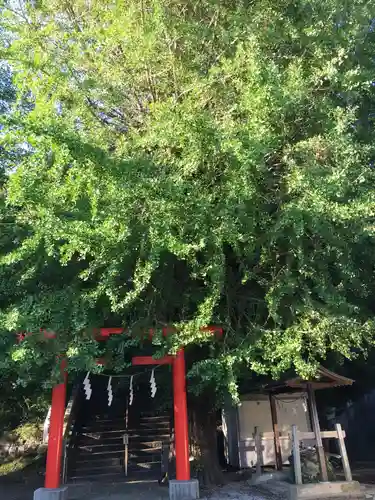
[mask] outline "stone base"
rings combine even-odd
[[[194,500],[199,499],[199,483],[197,479],[193,479],[184,481],[178,480],[169,480],[169,500]]]
[[[290,485],[289,496],[288,495],[289,500],[304,500],[327,499],[335,498],[340,499],[361,498],[361,493],[360,484],[356,481],[352,481],[350,482],[331,482],[315,483],[299,485]]]
[[[64,487],[55,489],[45,488],[40,488],[34,492],[34,500],[67,500],[68,498],[68,489],[67,487]]]

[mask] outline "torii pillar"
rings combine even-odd
[[[66,360],[61,360],[61,366],[63,381],[59,384],[55,385],[52,391],[52,395],[51,412],[48,442],[45,482],[45,487],[37,489],[34,493],[34,500],[66,500],[68,492],[67,487],[61,487],[61,469],[63,449],[63,435],[66,395],[67,383]]]
[[[169,490],[170,500],[177,500],[181,499],[188,500],[194,500],[199,498],[199,484],[197,479],[191,479],[190,473],[189,450],[188,416],[187,409],[185,356],[183,349],[179,349],[176,356],[166,356],[160,359],[156,359],[150,356],[141,357],[134,357],[132,361],[133,365],[155,365],[168,364],[172,365],[173,373],[174,420],[175,432],[176,479],[169,481]]]
[[[176,479],[169,482],[170,500],[194,500],[199,498],[199,481],[190,478],[189,446],[185,364],[184,349],[180,349],[175,356],[166,356],[160,360],[149,357],[133,357],[133,365],[151,365],[170,364],[173,368],[174,416],[175,424],[176,472]],[[66,487],[61,487],[61,471],[63,447],[63,434],[67,383],[66,360],[62,359],[61,365],[63,381],[54,387],[52,393],[51,416],[48,445],[45,484],[45,488],[40,488],[34,492],[34,500],[66,500],[68,492]],[[101,328],[98,340],[105,340],[111,335],[124,333],[124,328],[117,327],[115,328]],[[207,326],[199,330],[221,336],[223,332],[221,327]],[[49,338],[56,338],[54,333],[44,331],[44,337]],[[150,339],[153,335],[153,330],[150,330]],[[162,334],[167,334],[167,328]]]

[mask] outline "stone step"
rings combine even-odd
[[[152,422],[162,421],[169,422],[171,421],[171,416],[167,414],[168,415],[157,415],[153,414],[147,415],[141,414],[138,417],[139,422],[140,421],[149,422],[153,421]],[[130,415],[130,418],[134,417],[132,416],[134,415]]]
[[[93,483],[98,482],[102,483],[107,482],[112,484],[118,482],[126,483],[145,479],[148,481],[152,479],[155,480],[155,484],[157,487],[157,481],[161,475],[161,471],[156,469],[151,471],[128,471],[128,476],[125,476],[124,471],[114,472],[97,473],[87,474],[82,475],[73,473],[70,477],[69,475],[68,483],[69,485],[80,484],[88,482],[90,485],[90,491],[94,491]]]
[[[77,458],[80,457],[85,457],[89,456],[90,457],[94,457],[98,456],[100,457],[104,455],[107,456],[112,456],[110,455],[117,456],[122,456],[124,455],[124,451],[123,449],[111,450],[112,451],[104,450],[104,451],[99,448],[98,448],[94,451],[90,452],[86,452],[77,454]]]
[[[96,457],[93,459],[87,459],[85,460],[81,458],[77,458],[75,462],[72,467],[75,470],[82,470],[94,468],[102,468],[102,469],[121,466],[121,462],[123,458],[123,455],[115,456],[112,455],[111,457],[105,456]]]
[[[119,469],[118,471],[96,472],[91,474],[87,473],[82,475],[74,472],[69,475],[69,482],[75,482],[90,481],[90,483],[95,480],[100,481],[111,481],[122,480],[126,479],[124,473],[124,471]]]
[[[151,450],[161,450],[161,442],[159,441],[138,441],[136,442],[130,442],[129,445],[129,451],[133,451],[144,450],[148,449]]]
[[[71,467],[75,470],[102,469],[117,467],[123,467],[123,456],[115,458],[109,458],[103,457],[99,460],[78,461]],[[160,458],[155,460],[150,456],[151,460],[145,461],[142,457],[141,459],[133,458],[134,459],[129,458],[128,465],[129,468],[135,468],[139,467],[143,469],[149,469],[153,468],[156,464],[161,465],[161,461]]]
[[[138,436],[152,435],[153,436],[163,436],[171,434],[164,429],[166,428],[156,429],[139,428],[135,430],[129,431],[125,429],[105,429],[101,430],[95,429],[91,430],[83,430],[81,435],[95,439],[99,437],[122,437],[126,433],[133,437]]]
[[[97,451],[107,451],[124,450],[124,446],[123,442],[119,440],[117,443],[112,441],[108,443],[106,442],[101,443],[95,442],[92,444],[80,444],[73,449],[79,453],[91,453]],[[150,444],[143,446],[144,442],[129,443],[129,450],[136,451],[143,453],[149,453],[156,449],[161,450],[160,441],[153,441],[146,444]]]
[[[78,445],[102,444],[123,443],[122,435],[104,436],[100,433],[92,434],[85,433],[80,435],[76,441],[77,446]]]
[[[129,436],[129,440],[144,440],[148,438],[148,440],[158,440],[162,441],[165,440],[170,439],[170,434],[165,432],[154,432],[154,431],[149,433],[147,432],[141,432],[133,433]]]
[[[169,437],[164,437],[164,438],[149,436],[151,437],[134,437],[129,440],[129,449],[150,448],[160,448],[164,444],[168,444],[170,441]],[[123,441],[121,437],[121,439],[101,439],[97,440],[89,439],[85,439],[78,441],[72,451],[75,449],[88,448],[92,448],[93,445],[99,447],[103,446],[114,447],[124,447]]]
[[[99,406],[97,415],[91,415],[83,421],[74,445],[70,450],[71,455],[68,457],[69,479],[73,484],[78,484],[83,481],[90,482],[115,482],[119,481],[128,482],[130,478],[160,479],[162,467],[161,459],[162,443],[170,441],[171,435],[170,415],[165,413],[158,414],[151,408],[140,411],[136,405],[129,412],[128,426],[126,426],[125,412],[117,411],[100,412]],[[129,434],[128,465],[128,477],[125,477],[123,467],[125,448],[122,440],[124,434]]]
[[[78,445],[75,449],[79,453],[90,453],[97,450],[105,451],[124,450],[124,445],[122,441],[117,441],[119,442],[104,443],[98,444],[86,444],[88,445],[82,444]]]
[[[161,415],[149,414],[151,415],[139,414],[140,413],[135,414],[131,412],[127,415],[130,420],[145,421],[150,421],[154,422],[161,421],[170,422],[171,418],[170,414]],[[102,415],[94,415],[87,416],[86,421],[89,422],[105,422],[110,423],[110,422],[126,420],[126,414],[114,416]]]
[[[96,475],[101,477],[111,475],[116,475],[118,474],[126,477],[122,466],[118,465],[119,466],[114,466],[83,468],[74,468],[69,477],[76,480],[80,478],[88,478]],[[147,473],[161,475],[161,463],[156,463],[156,462],[151,465],[147,464],[128,464],[128,476],[133,476],[137,474],[141,474],[146,475]]]
[[[90,416],[88,421],[97,422],[95,421],[110,422],[124,420],[125,420],[125,412],[124,414],[116,416],[109,417],[105,415],[90,415]]]
[[[86,418],[91,421],[104,420],[110,421],[124,419],[126,414],[124,409],[124,411],[122,411],[111,413],[94,413],[90,412],[86,413]]]
[[[132,417],[127,420],[133,422],[141,423],[149,425],[170,425],[170,418],[152,418]],[[84,419],[84,425],[111,425],[125,423],[127,418],[123,417],[122,418],[114,419]]]
[[[169,421],[143,421],[133,422],[130,420],[128,424],[128,428],[160,428],[171,428],[171,425]]]
[[[120,425],[114,425],[92,426],[84,426],[79,432],[84,433],[94,434],[106,432],[114,432],[131,434],[136,432],[147,433],[145,432],[166,433],[170,433],[170,425],[155,425],[139,424],[136,426],[130,426],[129,425],[127,429],[124,422]]]
[[[87,421],[83,423],[82,428],[82,429],[93,428],[104,428],[102,427],[109,428],[113,428],[111,427],[120,428],[120,427],[126,429],[126,423],[125,419],[123,419],[119,421],[108,421],[110,422],[104,421]]]
[[[169,442],[170,438],[166,438],[160,439],[159,437],[155,439],[151,436],[150,438],[143,438],[139,437],[130,439],[129,442],[129,449],[150,448],[160,448],[162,442]],[[92,445],[102,446],[103,445],[120,445],[124,446],[123,442],[122,437],[102,438],[97,439],[89,438],[85,437],[84,439],[81,438],[77,443],[77,447],[89,447]]]
[[[124,457],[125,455],[124,450],[120,450],[110,451],[105,450],[103,451],[97,451],[89,453],[87,452],[77,454],[75,459],[75,463],[80,463],[96,461],[105,460],[109,460],[113,457]],[[161,453],[161,449],[152,449],[148,452],[141,452],[140,454],[138,450],[133,451],[129,451],[128,455],[129,459],[136,458],[141,460],[139,461],[147,462],[151,460],[155,457],[160,461]]]
[[[152,414],[148,415],[136,414],[129,413],[128,418],[129,421],[148,422],[170,422],[172,418],[168,415],[158,415]]]

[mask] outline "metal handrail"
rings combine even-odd
[[[80,392],[79,389],[79,384],[73,390],[70,399],[66,408],[65,417],[64,429],[63,434],[63,455],[62,478],[62,483],[65,484],[67,479],[68,467],[68,452],[72,439],[74,433],[72,432],[75,424],[78,404],[77,403],[79,399],[78,397]]]
[[[43,428],[43,443],[47,445],[49,432],[51,413],[52,407],[50,406],[47,413],[44,423]]]

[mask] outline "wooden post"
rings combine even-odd
[[[294,466],[295,484],[299,485],[302,484],[302,474],[300,454],[300,448],[299,441],[298,430],[296,425],[292,425],[292,442],[293,462]]]
[[[315,433],[316,447],[320,464],[321,476],[323,482],[328,482],[328,474],[325,453],[323,446],[320,427],[317,409],[315,395],[311,382],[307,384],[311,417],[312,424],[314,435]]]
[[[124,452],[124,472],[125,476],[128,476],[128,458],[129,440],[129,436],[128,434],[124,434],[123,436]]]
[[[340,452],[340,454],[342,458],[343,467],[346,481],[352,481],[352,475],[348,458],[343,433],[341,426],[341,424],[337,423],[336,422],[335,426],[337,433],[338,440]]]
[[[275,466],[276,470],[281,471],[282,469],[282,458],[280,441],[280,437],[278,427],[276,400],[275,396],[270,393],[269,397],[270,401],[271,414],[273,430],[274,438],[275,460]]]
[[[261,475],[261,467],[263,459],[262,454],[262,436],[260,432],[259,431],[259,427],[255,427],[254,430],[254,440],[256,453],[257,457],[256,468],[256,475],[259,476]]]

